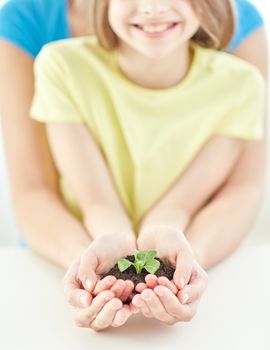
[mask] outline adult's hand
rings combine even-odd
[[[70,306],[75,323],[80,327],[90,328],[96,331],[102,330],[110,326],[117,327],[123,325],[132,314],[139,311],[133,304],[122,304],[129,298],[135,285],[130,281],[116,280],[115,276],[108,276],[101,280],[99,280],[98,274],[104,273],[114,266],[117,260],[122,257],[133,253],[136,248],[135,241],[123,235],[107,235],[99,238],[92,242],[80,258],[73,262],[65,275],[63,282],[64,292]],[[86,280],[90,280],[91,288]]]
[[[146,283],[137,285],[136,289],[140,294],[135,295],[132,301],[133,304],[141,309],[142,313],[147,317],[154,317],[167,324],[170,325],[180,321],[190,321],[196,313],[200,299],[208,285],[208,278],[206,273],[196,260],[191,248],[183,233],[171,227],[163,226],[158,226],[144,231],[138,240],[138,249],[142,250],[153,249],[157,250],[157,256],[162,259],[169,261],[176,270],[172,282],[163,277],[158,278],[153,275],[146,276]]]

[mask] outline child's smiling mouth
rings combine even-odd
[[[180,22],[160,22],[158,23],[137,24],[132,24],[132,25],[138,32],[142,33],[148,37],[153,38],[158,38],[162,37],[176,29],[182,23]]]

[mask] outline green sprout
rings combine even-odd
[[[148,250],[144,251],[136,251],[134,254],[135,259],[134,263],[126,259],[122,259],[118,260],[118,267],[121,273],[127,269],[132,265],[135,267],[137,274],[141,273],[141,272],[143,268],[149,272],[149,273],[153,274],[158,270],[160,266],[160,262],[159,261],[155,259],[157,252],[154,250]]]

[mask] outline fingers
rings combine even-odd
[[[132,292],[129,296],[126,301],[129,303],[131,303],[131,302],[133,299],[134,295],[136,295],[136,294],[133,290]]]
[[[173,281],[171,281],[166,277],[165,276],[157,277],[154,275],[147,275],[145,278],[145,279],[147,283],[140,283],[136,285],[135,289],[138,293],[142,293],[142,291],[148,288],[154,289],[157,285],[162,285],[168,288],[176,295],[178,291],[178,290]],[[152,278],[152,276],[155,276],[155,278]]]
[[[71,306],[76,307],[87,308],[92,302],[93,298],[91,294],[86,291],[79,289],[75,290],[71,290],[71,291],[67,293],[66,297],[68,302]]]
[[[135,294],[132,300],[132,304],[136,307],[140,308],[142,306],[143,300],[141,298],[140,294]]]
[[[91,303],[93,298],[91,294],[81,289],[81,283],[78,279],[77,276],[77,272],[79,265],[80,261],[76,259],[71,265],[65,275],[63,279],[63,288],[65,296],[68,302],[71,306],[84,308],[89,306]]]
[[[139,309],[133,305],[123,305],[120,299],[114,297],[113,293],[110,291],[103,291],[98,295],[94,298],[92,303],[87,309],[81,310],[83,309],[77,310],[73,309],[74,319],[77,326],[86,328],[90,328],[96,331],[100,331],[110,326],[118,327],[124,324],[131,315],[139,312]]]
[[[80,289],[81,285],[80,281],[77,278],[77,273],[80,262],[81,261],[77,260],[73,262],[68,269],[62,281],[63,289],[65,295],[67,296],[71,290],[78,289]]]
[[[153,316],[155,318],[169,325],[170,325],[176,322],[176,321],[167,311],[157,295],[151,289],[147,289],[142,292],[141,296],[143,300],[144,300]],[[174,296],[172,293],[170,294]]]
[[[103,278],[102,280],[98,281],[92,293],[92,294],[96,296],[97,295],[101,292],[109,289],[113,286],[116,281],[116,277],[110,275]]]
[[[145,281],[148,288],[153,289],[158,285],[158,277],[156,275],[152,274],[148,274],[147,276],[146,274]]]
[[[141,293],[144,289],[148,288],[147,287],[146,283],[140,282],[142,283],[138,283],[135,288],[135,290],[139,293]]]
[[[162,276],[158,278],[158,284],[161,285],[162,285],[170,289],[172,293],[176,295],[178,291],[178,290],[174,283],[167,278],[167,277]]]
[[[115,297],[120,298],[120,297],[124,291],[126,286],[126,284],[124,280],[120,279],[118,280],[116,280],[116,281],[113,286],[112,286],[110,290],[115,294]]]
[[[191,276],[193,265],[194,267],[194,257],[187,251],[180,251],[182,252],[178,254],[176,262],[176,269],[174,273],[173,280],[174,283],[178,289],[183,289],[186,284],[188,284]]]
[[[140,310],[145,317],[149,318],[153,318],[153,316],[147,304],[148,303],[145,303],[140,294],[136,294],[133,298],[132,300],[132,304]]]
[[[111,326],[115,327],[119,327],[126,323],[129,317],[133,314],[135,314],[139,312],[140,310],[132,304],[128,305],[123,305],[123,307],[121,309],[117,311]]]
[[[144,289],[149,288],[154,289],[154,287],[158,285],[158,277],[156,275],[152,274],[147,274],[145,278],[145,283],[143,282],[137,284],[135,288],[135,290],[139,293],[141,293]]]
[[[78,271],[78,277],[81,281],[85,290],[86,290],[92,293],[94,289],[98,279],[96,274],[95,272],[97,269],[98,265],[98,261],[96,255],[94,254],[89,250],[88,250],[81,256],[80,265]]]
[[[189,321],[192,319],[196,312],[199,300],[193,303],[185,305],[181,304],[181,303],[177,297],[166,287],[162,286],[159,286],[155,287],[154,291],[158,296],[168,314],[173,317],[179,321]]]
[[[128,306],[132,314],[136,314],[140,312],[140,309],[131,303],[125,306]]]
[[[150,274],[145,277],[146,283],[146,284],[141,283],[138,287],[138,292],[141,293],[148,288],[153,289],[158,285],[163,285],[168,288],[173,292],[171,293],[177,294],[178,290],[174,283],[170,281],[167,277],[162,276],[157,278],[157,276]],[[145,317],[151,318],[155,317],[147,302],[142,301],[141,310]],[[167,322],[164,323],[171,324],[171,322],[167,323]]]
[[[125,280],[125,281],[120,279],[116,280],[115,276],[107,276],[97,283],[93,292],[93,295],[97,295],[102,291],[110,289],[115,295],[115,297],[120,298],[122,302],[126,302],[132,293],[134,286],[133,282],[129,280]]]
[[[132,312],[128,305],[124,305],[120,310],[116,312],[115,316],[111,324],[112,327],[119,327],[126,323],[128,319],[132,314]]]
[[[134,288],[134,283],[132,281],[128,280],[126,280],[125,283],[125,287],[123,291],[120,296],[120,300],[123,302],[126,302],[129,298],[131,295]]]
[[[114,294],[110,291],[102,291],[98,296],[94,298],[91,304],[88,308],[83,308],[85,309],[79,308],[79,309],[74,307],[71,309],[75,323],[78,327],[82,327],[89,328],[90,323],[95,319],[98,314],[102,309],[107,302],[114,298]]]
[[[102,330],[110,326],[114,320],[117,310],[121,309],[123,305],[121,301],[117,298],[113,298],[104,305],[104,306],[96,316],[94,320],[90,323],[90,328],[94,329],[92,330],[98,331]],[[125,310],[118,316],[118,320],[119,322],[119,317],[122,322],[124,322],[131,315]]]
[[[177,294],[177,296],[181,302],[181,303],[185,304],[186,303],[191,303],[199,299],[202,295],[206,289],[208,284],[208,277],[205,271],[197,273],[196,271],[191,277],[191,280],[189,284],[184,287],[184,289],[180,290]]]
[[[123,303],[127,301],[132,299],[131,295],[134,288],[134,285],[132,281],[128,280],[125,281],[120,279],[121,280],[115,280],[117,279],[113,276],[107,276],[97,283],[95,288],[93,292],[94,295],[98,295],[102,291],[109,289],[114,293],[115,297],[119,298]]]
[[[146,302],[143,302],[141,307],[140,309],[142,314],[147,318],[154,318],[154,317],[151,311]]]

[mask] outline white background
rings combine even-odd
[[[0,245],[11,244],[15,244],[18,234],[12,210],[8,189],[8,180],[5,163],[2,136],[0,134]],[[257,223],[253,231],[248,237],[247,241],[257,241],[270,242],[270,172],[268,172],[268,184],[265,202]],[[257,5],[264,17],[269,34],[270,32],[270,8],[268,0],[254,0],[253,2]],[[270,164],[270,156],[269,158],[268,164]],[[1,4],[2,0],[0,0]]]

